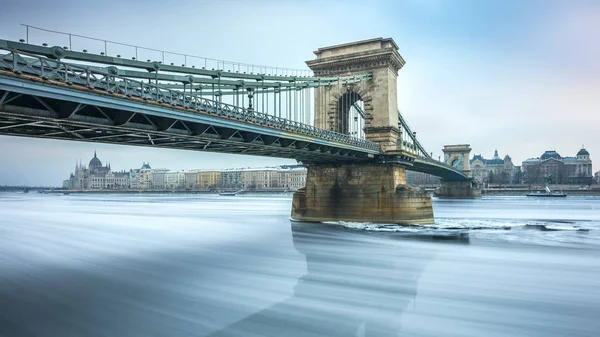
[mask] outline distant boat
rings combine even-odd
[[[221,196],[236,196],[236,193],[234,192],[222,192],[218,194]]]
[[[550,188],[546,186],[544,192],[537,191],[536,193],[532,192],[525,194],[529,197],[565,197],[568,195],[567,194],[559,190],[560,191],[554,191],[550,190]]]
[[[219,195],[224,196],[236,196],[237,194],[245,192],[245,189],[240,190],[235,192],[220,192]]]

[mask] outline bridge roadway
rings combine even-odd
[[[289,158],[297,159],[302,162],[357,162],[374,161],[381,154],[378,144],[245,108],[206,99],[179,91],[111,74],[107,71],[74,64],[70,64],[30,54],[20,54],[14,49],[0,58],[0,134],[7,135],[166,148]],[[406,169],[433,174],[447,180],[463,181],[469,179],[462,171],[424,156],[410,156],[413,160]],[[419,149],[414,145],[410,151],[418,155]]]

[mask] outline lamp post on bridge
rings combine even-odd
[[[248,107],[248,111],[253,111],[253,107],[252,100],[254,95],[253,92],[254,89],[252,88],[247,88],[248,96],[249,100]]]

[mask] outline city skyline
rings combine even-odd
[[[528,164],[541,158],[543,159],[549,154],[556,155],[556,158],[571,160],[576,159],[571,155],[562,155],[556,151],[552,150],[547,150],[542,154],[538,156],[532,156],[514,166],[510,153],[499,154],[496,148],[493,156],[471,153],[469,160],[472,176],[483,182],[488,182],[488,175],[490,170],[499,175],[498,168],[508,170],[508,181],[512,181],[515,176],[516,169],[520,174],[525,174],[523,165]],[[127,173],[146,168],[153,171],[178,172],[221,172],[231,170],[245,170],[276,169],[288,166],[299,166],[294,164],[283,164],[267,166],[263,165],[224,167],[198,168],[184,168],[180,169],[163,166],[152,166],[149,161],[142,161],[142,165],[127,167],[120,167],[117,162],[117,167],[113,170],[111,161],[101,159],[102,156],[97,156],[97,151],[94,151],[92,158],[89,162],[96,159],[111,172],[116,173]],[[86,169],[89,164],[87,159],[78,159],[75,163],[75,172],[80,167]],[[583,150],[590,160],[589,154],[583,145],[576,155],[578,158]],[[600,173],[592,170],[590,174],[584,174],[582,177],[594,178],[594,173]],[[26,186],[26,184],[0,184],[0,186],[4,185],[15,186]],[[416,171],[408,171],[418,174]],[[517,180],[512,183],[519,183]],[[61,184],[54,184],[55,187]],[[591,166],[592,161],[588,162]],[[509,164],[506,167],[505,163]]]
[[[23,3],[9,0],[0,16],[2,38],[16,40],[24,36],[24,23],[127,43],[235,61],[295,68],[304,67],[304,61],[314,58],[313,51],[320,47],[380,36],[394,38],[408,64],[398,74],[399,107],[427,150],[438,159],[443,145],[466,143],[472,146],[471,156],[481,154],[488,158],[495,149],[508,154],[518,163],[549,150],[572,156],[584,143],[593,157],[600,152],[600,135],[593,131],[599,120],[600,101],[595,97],[600,88],[600,49],[592,42],[595,34],[600,31],[600,5],[587,1],[562,2],[554,1],[507,2],[498,3],[427,1],[382,2],[361,8],[363,18],[372,18],[356,29],[347,29],[346,21],[356,6],[339,6],[333,2],[291,2],[275,6],[270,1],[256,1],[252,5],[236,2],[236,6],[227,6],[227,2],[182,2],[160,17],[165,22],[177,19],[178,25],[166,25],[159,30],[145,24],[152,13],[136,2],[122,4],[112,1],[66,5],[63,13],[73,19],[66,21],[47,15],[50,4],[38,1]],[[0,140],[0,184],[45,185],[60,181],[65,170],[72,168],[73,158],[85,160],[90,152],[110,153],[115,169],[134,167],[134,163],[149,161],[158,167],[219,169],[241,166],[262,166],[294,164],[293,160],[266,158],[21,138],[2,136]],[[192,33],[195,14],[209,11],[227,11],[234,28],[215,30],[199,39]],[[137,30],[106,26],[104,18],[79,17],[75,12],[81,10],[95,12],[114,7],[114,21],[149,29]],[[298,23],[308,16],[316,22],[327,22],[326,29]],[[258,23],[248,14],[256,11],[271,18],[268,23]],[[205,17],[205,24],[215,26],[219,18]],[[239,35],[242,26],[247,34]],[[38,173],[41,162],[45,169]]]
[[[149,162],[144,162],[141,167],[119,170],[112,170],[109,160],[103,163],[95,151],[88,164],[82,161],[78,161],[68,178],[63,180],[62,187],[68,190],[185,190],[189,191],[222,189],[247,190],[296,190],[306,185],[306,168],[299,165],[282,165],[278,166],[253,168],[207,169],[175,170],[167,168],[152,168]]]

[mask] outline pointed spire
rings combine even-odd
[[[95,149],[94,154],[94,158],[97,158],[96,151]]]

